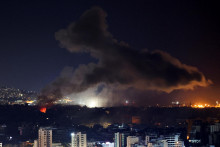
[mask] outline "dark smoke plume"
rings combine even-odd
[[[72,23],[65,29],[60,30],[55,33],[55,37],[60,43],[61,47],[68,49],[71,53],[88,53],[94,58],[98,59],[98,63],[91,63],[87,65],[80,65],[74,72],[69,70],[65,71],[60,77],[43,89],[42,94],[39,98],[40,104],[52,102],[60,98],[64,95],[86,91],[89,88],[95,87],[101,83],[110,87],[114,87],[118,90],[123,89],[132,88],[140,90],[154,90],[170,92],[176,89],[192,89],[197,86],[207,86],[212,82],[206,79],[204,75],[195,67],[183,64],[177,59],[165,52],[158,50],[152,52],[144,50],[143,51],[135,50],[125,43],[118,42],[108,30],[108,27],[106,23],[106,14],[100,7],[94,7],[83,14],[78,21]]]

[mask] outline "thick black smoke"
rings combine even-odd
[[[91,63],[87,65],[80,65],[74,72],[70,71],[66,72],[45,88],[44,89],[40,97],[40,103],[51,102],[60,98],[65,94],[77,93],[85,91],[89,88],[95,87],[101,83],[118,89],[123,89],[132,88],[142,90],[156,90],[170,92],[176,89],[192,89],[197,86],[207,86],[212,82],[206,79],[204,75],[195,67],[183,64],[177,59],[165,52],[159,50],[151,52],[143,50],[143,51],[136,50],[130,47],[125,43],[118,42],[108,30],[108,27],[106,23],[106,14],[100,7],[95,7],[85,12],[78,21],[72,23],[65,29],[60,30],[55,33],[55,37],[63,48],[67,48],[70,52],[77,53],[88,53],[94,58],[98,59],[98,63]]]

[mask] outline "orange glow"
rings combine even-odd
[[[207,107],[207,105],[197,104],[199,105],[194,105],[191,107],[196,108],[203,108]]]
[[[205,108],[216,107],[218,106],[213,106],[215,105],[211,106],[208,104],[200,104],[202,103],[199,104],[191,105],[192,108]]]
[[[46,107],[42,107],[41,109],[40,107],[40,112],[45,113],[46,113],[46,109],[47,111]]]
[[[140,124],[141,122],[141,120],[139,116],[132,116],[132,123],[135,124]]]

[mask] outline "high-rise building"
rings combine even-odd
[[[145,145],[149,145],[148,144],[150,141],[150,136],[146,136],[145,139]]]
[[[184,142],[180,140],[179,139],[179,135],[167,135],[169,136],[165,136],[166,141],[167,139],[168,145],[170,147],[183,147],[184,146]]]
[[[43,127],[45,128],[41,127],[38,131],[38,147],[52,147],[52,129],[49,127]]]
[[[147,145],[147,147],[185,147],[184,145],[184,141],[180,140],[180,135],[178,132],[177,134],[173,134],[167,135],[166,136],[160,135],[159,137],[157,136],[152,135],[148,136],[146,136],[145,141],[145,145]]]
[[[167,141],[165,140],[155,140],[155,142],[151,143],[150,141],[147,145],[147,147],[169,147]],[[177,147],[176,145],[175,147]]]
[[[135,144],[138,144],[139,142],[139,137],[133,136],[128,136],[127,139],[127,147],[131,147]]]
[[[210,133],[219,132],[220,130],[220,123],[216,123],[212,125],[210,125]]]
[[[38,147],[38,140],[34,140],[34,144],[33,147]]]
[[[115,132],[114,143],[114,147],[126,147],[126,135],[123,133],[118,133],[120,132],[116,133]]]
[[[71,147],[87,147],[87,139],[86,134],[83,134],[80,132],[76,133],[72,133],[71,136]]]

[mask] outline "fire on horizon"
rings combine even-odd
[[[193,108],[220,108],[220,103],[219,105],[218,101],[216,101],[216,105],[212,105],[204,103],[205,104],[201,103],[197,103],[193,105],[190,106]]]

